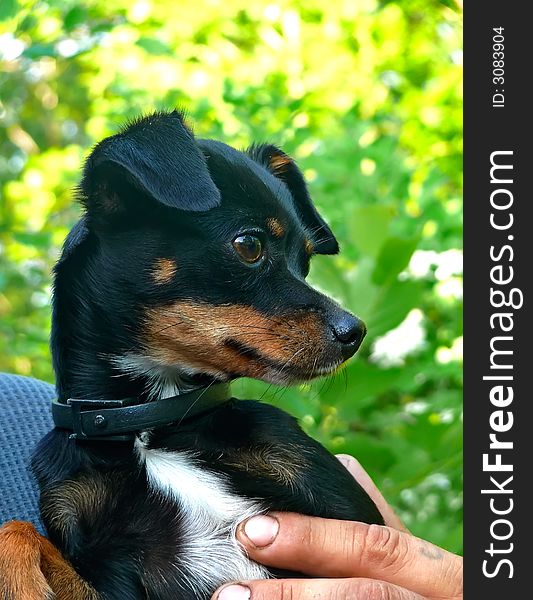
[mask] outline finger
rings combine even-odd
[[[345,454],[335,455],[339,460],[369,495],[376,505],[383,517],[386,525],[402,531],[408,532],[408,530],[387,502],[368,474],[357,460],[352,456]]]
[[[367,579],[331,579],[325,580],[315,579],[308,580],[288,579],[290,580],[261,580],[246,582],[242,584],[230,584],[217,591],[213,596],[213,600],[308,600],[358,600],[362,598],[366,600],[423,600],[423,597],[415,593],[389,583]]]
[[[245,547],[250,558],[265,565],[303,573],[317,577],[363,577],[385,581],[416,592],[423,596],[453,597],[459,596],[462,585],[462,562],[461,558],[411,535],[389,527],[346,521],[324,519],[289,513],[273,513],[252,517],[239,526],[237,534],[239,540]]]

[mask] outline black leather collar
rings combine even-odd
[[[56,427],[73,431],[69,438],[81,440],[125,441],[134,439],[135,433],[147,429],[164,426],[189,419],[213,408],[229,400],[231,396],[229,383],[211,384],[211,385],[172,397],[140,404],[138,398],[131,398],[116,400],[90,400],[69,398],[64,404],[55,398],[52,402],[52,415]]]

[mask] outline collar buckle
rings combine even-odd
[[[106,400],[100,399],[96,400],[69,398],[66,403],[71,409],[73,433],[69,435],[69,439],[80,440],[126,441],[134,438],[133,434],[109,435],[105,435],[108,424],[108,420],[105,414],[106,410],[117,408],[121,408],[132,404],[133,399]],[[93,434],[87,434],[84,430],[84,421],[88,411],[95,414],[91,414],[92,425],[95,429],[101,430],[102,436],[96,436]]]

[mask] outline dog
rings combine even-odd
[[[364,323],[304,281],[314,254],[335,254],[340,250],[332,231],[313,206],[303,175],[293,159],[273,144],[254,145],[242,152],[216,140],[196,139],[179,110],[144,116],[95,146],[85,164],[78,192],[85,213],[68,236],[55,269],[51,345],[58,397],[52,406],[56,427],[41,441],[33,456],[32,469],[39,483],[41,513],[51,544],[62,552],[64,579],[70,582],[72,598],[117,600],[158,599],[207,600],[221,584],[236,580],[291,576],[250,561],[234,539],[237,525],[249,516],[274,510],[382,524],[383,519],[371,499],[334,456],[302,431],[292,416],[264,402],[232,399],[229,382],[243,376],[287,386],[333,372],[358,350],[366,332]]]

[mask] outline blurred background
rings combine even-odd
[[[156,108],[185,107],[197,134],[242,147],[253,141],[273,141],[297,159],[308,180],[312,196],[342,243],[339,257],[314,257],[311,281],[364,319],[370,330],[362,351],[334,377],[285,390],[250,380],[236,383],[235,394],[270,401],[299,417],[305,429],[334,452],[351,453],[361,461],[409,527],[417,535],[457,552],[462,551],[462,203],[462,26],[461,2],[453,0],[304,0],[156,0],[0,0],[0,370],[54,381],[48,345],[50,318],[50,272],[66,233],[80,214],[72,196],[84,156],[95,142],[116,131],[126,120]]]

